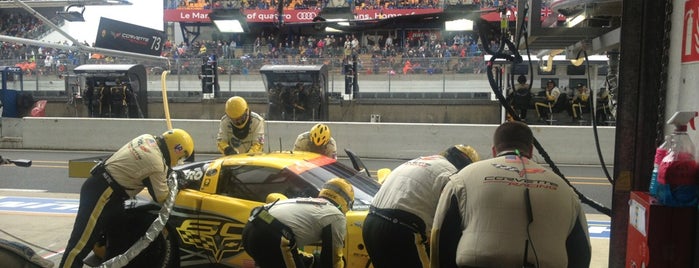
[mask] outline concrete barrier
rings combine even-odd
[[[454,144],[465,144],[473,146],[483,158],[489,158],[491,154],[492,135],[497,125],[475,124],[442,124],[327,122],[338,144],[339,156],[345,156],[343,149],[350,149],[361,157],[399,159],[409,159],[417,156],[437,153]],[[164,119],[137,119],[71,118],[67,117],[35,118],[27,117],[21,119],[3,118],[1,131],[2,137],[1,148],[66,150],[114,151],[134,137],[144,133],[159,134],[165,131],[166,123]],[[555,163],[562,164],[599,164],[592,127],[588,126],[546,126],[532,125],[532,129],[536,138]],[[267,141],[264,150],[291,150],[297,135],[311,128],[313,122],[298,122],[266,121]],[[202,153],[217,153],[215,138],[218,130],[219,120],[194,120],[172,119],[173,127],[186,129],[194,138],[196,151]],[[614,160],[615,127],[598,127],[599,146],[606,162],[610,163]],[[543,162],[539,154],[535,154],[534,161]]]

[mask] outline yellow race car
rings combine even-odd
[[[368,177],[369,172],[358,171],[357,164],[362,162],[350,155],[354,168],[341,163],[334,159],[313,153],[296,151],[253,154],[241,154],[177,166],[179,190],[170,216],[164,229],[145,251],[129,263],[131,267],[255,267],[254,262],[246,253],[241,243],[242,230],[253,208],[265,203],[269,194],[282,194],[288,197],[316,197],[325,181],[337,177],[345,178],[354,185],[355,200],[352,210],[347,213],[347,234],[344,252],[346,267],[369,267],[369,258],[363,244],[362,226],[372,199],[380,186],[375,179]],[[123,221],[111,224],[101,244],[107,246],[94,252],[107,258],[120,254],[141,237],[158,213],[160,206],[147,198],[129,200],[126,206],[127,217]]]

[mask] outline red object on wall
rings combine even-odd
[[[627,234],[626,267],[634,268],[649,267],[692,267],[696,225],[695,220],[696,207],[670,207],[659,205],[654,197],[650,196],[647,192],[632,191],[630,196],[629,211],[629,222]]]
[[[34,117],[45,117],[45,109],[47,102],[47,100],[38,100],[34,105],[34,106],[31,111],[31,116]]]

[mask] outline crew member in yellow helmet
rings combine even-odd
[[[317,198],[303,197],[276,201],[253,209],[251,216],[243,231],[242,238],[243,247],[250,256],[254,259],[256,267],[264,268],[295,267],[318,267],[310,265],[316,262],[322,263],[322,267],[344,268],[343,254],[344,242],[347,230],[345,213],[350,210],[354,202],[354,192],[353,187],[346,179],[334,178],[325,183],[319,193]],[[321,249],[320,260],[315,260],[312,254],[298,250],[305,246],[318,243],[322,245]]]
[[[154,200],[162,204],[169,194],[167,179],[172,167],[192,155],[194,148],[194,143],[190,134],[181,129],[171,129],[158,136],[147,134],[141,135],[133,139],[105,160],[97,164],[91,171],[91,175],[82,185],[78,210],[73,228],[59,267],[83,267],[82,261],[88,254],[108,223],[124,215],[124,201],[134,197],[146,187]]]
[[[330,129],[326,124],[318,123],[312,127],[309,131],[299,134],[295,142],[294,151],[307,151],[325,155],[333,159],[337,159],[337,148],[335,140],[331,135]]]
[[[249,153],[262,152],[265,139],[264,136],[264,120],[261,116],[254,112],[250,111],[247,103],[243,97],[235,96],[227,100],[225,107],[225,112],[220,121],[219,130],[217,136],[217,146],[219,151],[224,155],[231,155],[241,153]]]

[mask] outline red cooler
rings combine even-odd
[[[646,192],[632,191],[630,195],[629,208],[629,221],[627,238],[626,267],[634,268],[657,267],[691,267],[693,259],[696,207],[670,207],[658,205],[657,200]]]

